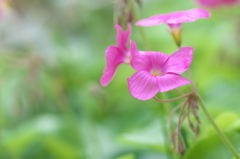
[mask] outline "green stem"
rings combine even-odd
[[[219,136],[229,149],[236,158],[236,159],[240,159],[240,158],[234,147],[232,145],[228,139],[222,131],[215,122],[209,113],[204,105],[202,100],[198,94],[198,97],[200,105],[202,108],[204,112],[213,126],[217,132]]]
[[[164,100],[157,99],[156,97],[153,97],[153,99],[161,103],[166,103],[176,101],[187,97],[193,93],[191,92],[192,93],[185,94],[183,95],[172,99]],[[163,95],[164,95],[164,94],[163,93]],[[166,98],[166,97],[165,96],[165,98]],[[170,113],[169,112],[169,114],[170,114]]]
[[[240,158],[234,147],[232,145],[228,139],[222,131],[215,122],[209,113],[204,105],[202,100],[198,94],[198,97],[200,105],[202,108],[204,112],[213,126],[217,132],[219,136],[229,149],[236,158],[236,159],[240,159]],[[188,69],[188,74],[191,80],[193,80],[193,79],[190,69]],[[182,44],[178,43],[180,44],[176,43],[179,49],[180,49],[181,45]],[[194,82],[193,85],[194,86],[195,86]]]
[[[149,45],[146,39],[146,36],[142,27],[140,26],[138,26],[139,31],[143,39],[143,40],[145,47],[146,50],[151,50]]]
[[[169,142],[170,144],[171,142],[168,136],[169,136],[169,131],[167,126],[166,125],[168,124],[166,124],[168,120],[166,119],[166,115],[169,116],[171,112],[170,110],[170,106],[169,103],[159,103],[161,104],[159,108],[160,109],[162,109],[164,114],[165,113],[167,114],[162,115],[161,119],[160,117],[161,123],[161,125],[163,129],[163,133],[165,137],[164,140],[164,144],[165,142],[166,148],[167,158],[172,158],[174,157],[171,152],[172,152],[172,150],[170,146],[168,146]],[[166,99],[166,95],[163,93],[159,94],[161,95],[161,99]]]
[[[161,103],[163,104],[164,109],[168,116],[171,114],[170,106],[169,103],[165,102]],[[166,99],[166,94],[162,93],[161,92],[161,97],[162,99]],[[167,101],[165,100],[161,100],[157,99],[154,97],[155,100],[160,102],[161,101]]]
[[[147,50],[151,50],[150,47],[150,46],[147,40],[146,35],[143,29],[143,27],[139,26],[138,27],[139,31],[142,37],[145,49]],[[131,0],[131,6],[134,16],[135,21],[136,21],[140,20],[139,15],[136,9],[134,2]]]

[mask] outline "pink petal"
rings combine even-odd
[[[210,13],[207,11],[203,9],[193,9],[185,11],[174,12],[170,14],[169,13],[169,18],[167,19],[165,23],[174,24],[182,23],[186,22],[190,22],[198,20],[200,18],[210,18]]]
[[[130,40],[130,47],[131,57],[133,58],[137,57],[141,54],[137,47],[135,42],[132,40]]]
[[[116,38],[117,37],[116,39],[118,47],[121,48],[126,49],[127,47],[128,42],[130,37],[131,31],[131,25],[132,24],[128,23],[128,27],[126,31],[124,32],[120,25],[117,24],[116,26],[115,24],[115,28],[117,29],[117,34]]]
[[[118,47],[112,46],[111,46],[107,48],[106,53],[106,67],[104,71],[104,73],[100,80],[101,85],[104,86],[108,85],[108,84],[112,79],[114,75],[119,64],[123,63],[124,61],[124,57],[122,53],[121,52]]]
[[[146,100],[150,99],[155,96],[155,95],[158,91],[158,87],[157,80],[156,76],[153,76],[148,72],[144,70],[140,71],[139,71],[134,74],[129,78],[128,79],[128,84],[129,90],[132,96],[138,99],[142,100]]]
[[[144,19],[141,20],[136,23],[136,25],[143,26],[153,26],[158,25],[165,22],[165,21],[168,16],[167,14],[160,14],[162,15],[157,15]]]
[[[174,12],[167,14],[156,15],[146,19],[141,20],[136,23],[136,25],[145,26],[149,26],[158,25],[162,23],[173,24],[180,24],[186,22],[190,22],[198,20],[200,18],[208,18],[210,17],[210,13],[207,11],[203,9],[192,9],[190,10],[184,11],[180,11]]]
[[[165,64],[163,69],[163,73],[167,73],[170,72],[180,74],[184,72],[190,67],[192,60],[193,52],[194,48],[190,47],[182,47],[176,52],[169,56],[169,57]]]
[[[145,70],[149,71],[153,69],[159,70],[161,71],[163,67],[169,56],[169,55],[160,52],[150,51],[145,51],[141,53],[138,49],[137,50],[136,44],[134,41],[130,41],[131,60],[130,63],[132,67],[136,70],[140,71],[141,70]]]
[[[157,78],[158,85],[160,92],[166,92],[174,89],[184,85],[189,84],[192,82],[190,81],[184,77],[180,75],[171,73],[167,73],[167,74],[160,76],[156,76]]]

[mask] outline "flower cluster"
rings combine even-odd
[[[135,42],[131,40],[130,43],[130,50],[127,46],[129,42],[130,38],[131,30],[131,25],[129,22],[126,32],[118,25],[115,26],[117,30],[117,46],[111,46],[106,49],[106,67],[104,71],[103,75],[100,80],[102,86],[107,86],[113,78],[118,66],[124,63],[130,64],[137,72],[132,75],[127,81],[128,81],[129,90],[132,96],[138,99],[143,100],[147,100],[152,98],[159,92],[164,92],[172,90],[184,85],[190,84],[192,82],[180,75],[180,74],[186,71],[190,66],[192,61],[193,53],[194,48],[190,47],[183,47],[178,49],[174,54],[168,55],[164,53],[152,51],[140,51],[138,50]],[[138,21],[136,25],[146,26],[150,26],[157,25],[162,23],[166,23],[170,28],[173,36],[177,44],[180,46],[180,40],[179,30],[181,30],[181,25],[182,23],[195,21],[200,18],[210,18],[210,13],[202,9],[190,9],[192,10],[174,12],[168,14],[156,15],[149,18]]]
[[[131,67],[137,71],[132,76],[127,79],[129,91],[132,96],[140,100],[147,100],[152,98],[161,103],[172,102],[184,99],[179,105],[175,106],[170,115],[169,122],[169,134],[174,151],[182,155],[184,155],[186,148],[185,143],[185,139],[181,133],[180,127],[186,118],[190,128],[195,135],[198,136],[200,129],[200,119],[198,115],[199,104],[200,105],[214,127],[233,155],[237,158],[239,157],[236,151],[228,140],[220,130],[206,109],[198,93],[196,86],[193,81],[192,87],[192,91],[186,94],[182,93],[179,89],[177,92],[182,95],[173,99],[163,100],[154,97],[159,92],[166,92],[178,88],[178,87],[192,83],[191,81],[180,75],[181,74],[188,70],[192,62],[193,52],[194,48],[189,46],[181,47],[181,27],[182,23],[197,21],[200,18],[209,18],[211,14],[207,11],[202,9],[190,9],[192,10],[174,12],[167,14],[156,15],[149,18],[143,19],[137,22],[136,25],[145,26],[152,26],[166,23],[169,27],[172,35],[179,48],[177,51],[170,55],[161,52],[153,51],[139,51],[136,44],[133,40],[130,40],[131,26],[129,19],[130,16],[126,16],[128,24],[127,30],[123,31],[119,25],[115,26],[117,30],[117,46],[111,46],[106,49],[106,67],[100,81],[103,86],[107,86],[113,78],[118,66],[124,63],[130,64]],[[219,2],[228,4],[237,2],[240,0],[210,0],[208,1],[202,0],[197,1],[214,6]],[[173,123],[174,114],[179,111],[177,126]],[[146,40],[142,31],[141,33],[146,46],[147,48]],[[130,47],[128,48],[129,40],[130,42]],[[126,2],[128,1],[124,0],[122,1]]]

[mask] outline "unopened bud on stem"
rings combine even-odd
[[[181,44],[181,35],[182,33],[181,28],[181,24],[168,24],[169,28],[170,26],[170,31],[173,38],[178,47],[180,48]]]

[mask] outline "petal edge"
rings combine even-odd
[[[194,48],[192,47],[182,47],[174,53],[170,55],[164,66],[163,71],[165,73],[171,72],[172,73],[180,74],[184,72],[190,67],[192,60]]]
[[[187,79],[186,78],[182,76],[177,74],[167,73],[167,74],[160,76],[157,77],[158,85],[160,92],[165,92],[178,88],[178,87],[192,83],[192,82]]]
[[[155,96],[158,91],[157,77],[153,76],[148,72],[144,70],[134,73],[129,79],[128,77],[128,84],[129,90],[131,95],[136,98],[142,100],[146,100],[150,99]]]
[[[103,86],[107,86],[109,83],[113,78],[118,66],[120,65],[118,64],[124,63],[124,56],[121,54],[119,49],[117,49],[119,48],[115,46],[111,46],[106,49],[106,67],[103,73],[103,75],[100,80],[101,85]]]

